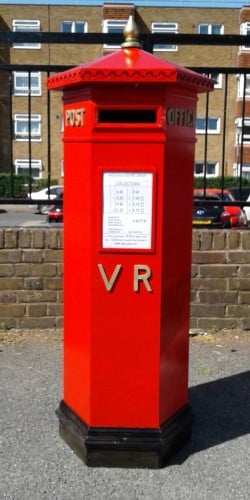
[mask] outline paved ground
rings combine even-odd
[[[87,468],[58,436],[58,422],[55,411],[61,398],[61,333],[52,331],[20,332],[0,332],[1,346],[0,354],[1,396],[0,411],[1,433],[0,500],[7,500],[145,500],[160,499],[175,500],[227,500],[250,499],[250,374],[249,370],[250,350],[250,332],[222,332],[211,335],[198,335],[190,338],[190,400],[195,417],[192,440],[171,460],[166,468],[158,470]]]
[[[49,225],[46,221],[47,219],[46,215],[38,214],[36,205],[22,205],[0,205],[0,228],[23,227],[39,227],[43,226],[50,227],[50,223]]]

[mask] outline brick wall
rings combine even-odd
[[[210,328],[229,328],[238,327],[244,329],[250,329],[250,235],[249,231],[193,231],[192,277],[191,298],[191,326],[207,329]]]
[[[62,326],[62,231],[58,229],[0,229],[0,328],[58,328]]]
[[[62,229],[53,228],[44,229],[29,228],[19,229],[0,229],[0,329],[7,328],[62,328]],[[228,328],[237,327],[250,330],[250,236],[249,231],[198,231],[193,232],[193,254],[191,304],[191,327],[206,329],[215,328]]]
[[[135,7],[132,3],[131,5],[126,4],[122,4],[122,1],[121,4],[115,4],[109,3],[111,4],[105,3],[103,6],[103,19],[108,19],[121,20],[119,19],[127,20],[130,15],[134,15],[135,13]]]

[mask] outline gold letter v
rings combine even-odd
[[[106,273],[102,264],[98,264],[98,267],[102,278],[105,285],[106,290],[109,292],[111,291],[114,285],[119,273],[121,268],[122,268],[121,264],[117,264],[110,279],[108,279]]]

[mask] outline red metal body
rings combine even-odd
[[[197,93],[212,90],[212,81],[197,74],[161,60],[135,47],[124,49],[93,62],[52,77],[47,81],[49,89],[63,89],[64,115],[64,166],[65,172],[64,207],[64,401],[78,417],[91,427],[157,429],[188,403],[188,344],[194,157],[195,141],[195,121]],[[141,236],[139,231],[119,242],[115,235],[119,234],[119,224],[122,220],[124,198],[134,181],[138,181],[138,198],[134,198],[135,207],[133,224],[147,223],[150,234]],[[109,181],[115,190],[116,204],[114,215],[114,232],[109,225],[107,243],[105,239],[104,193]],[[150,200],[143,198],[141,181],[144,175],[149,182]],[[119,173],[123,184],[120,193],[118,187]],[[182,210],[178,210],[177,199],[182,200]],[[119,193],[121,205],[119,214]],[[148,241],[141,243],[140,238]]]

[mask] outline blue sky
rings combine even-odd
[[[133,3],[137,6],[152,6],[185,7],[224,8],[240,8],[244,5],[250,5],[250,0],[181,0],[115,0],[106,0],[107,3]],[[102,5],[105,1],[97,0],[0,0],[0,4],[20,4],[43,5],[71,5],[75,6],[88,5]]]

